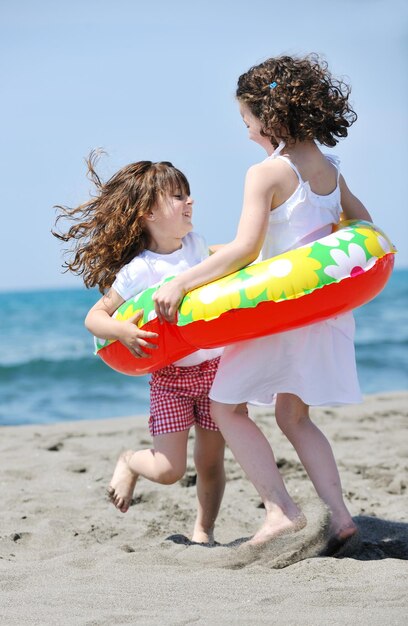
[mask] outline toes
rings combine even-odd
[[[124,498],[118,495],[113,487],[110,486],[106,491],[106,494],[109,500],[113,503],[116,508],[121,509],[122,509],[123,506],[125,502]]]
[[[113,502],[115,498],[115,489],[111,486],[109,486],[106,490],[106,495],[109,500]]]
[[[114,503],[116,507],[120,509],[123,504],[123,499],[119,496],[117,495],[114,500]]]
[[[115,499],[114,503],[117,509],[124,513],[129,509],[130,501],[124,497],[118,496]]]
[[[129,508],[129,501],[123,498],[119,498],[118,500],[117,507],[122,513],[126,513]]]

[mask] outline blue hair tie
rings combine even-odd
[[[269,86],[270,90],[272,90],[277,87],[277,82],[274,81],[270,83]]]

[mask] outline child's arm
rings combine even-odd
[[[274,168],[264,163],[253,165],[248,171],[245,183],[243,207],[236,237],[233,241],[223,246],[199,264],[180,274],[157,290],[153,297],[155,304],[155,310],[160,319],[173,321],[180,302],[186,293],[192,289],[233,272],[247,265],[256,259],[261,249],[264,239],[277,181]]]
[[[209,251],[210,255],[215,253],[217,251],[224,247],[227,244],[211,244],[209,247]]]
[[[103,339],[114,339],[118,340],[126,346],[135,357],[148,357],[148,353],[144,352],[143,348],[155,349],[157,346],[145,340],[152,339],[158,337],[156,333],[145,331],[138,328],[137,322],[144,312],[140,311],[126,321],[119,321],[112,318],[113,314],[124,301],[121,297],[112,287],[89,311],[85,319],[85,326],[92,334]]]
[[[353,195],[347,186],[343,176],[340,176],[340,181],[341,203],[342,209],[346,219],[359,219],[368,221],[372,223],[372,219],[369,213],[365,207],[357,197]]]

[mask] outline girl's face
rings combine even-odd
[[[269,139],[261,134],[262,126],[260,120],[252,113],[247,105],[243,102],[239,102],[239,107],[240,113],[245,124],[248,129],[248,133],[249,139],[259,144],[266,150],[268,154],[272,153],[274,149]]]
[[[194,200],[183,190],[177,189],[172,193],[166,194],[163,199],[158,203],[156,208],[152,211],[157,231],[157,226],[163,234],[168,238],[174,238],[178,239],[183,237],[193,230],[192,218],[192,207]]]

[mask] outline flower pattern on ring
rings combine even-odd
[[[385,237],[381,233],[377,233],[368,228],[361,227],[355,229],[357,233],[364,236],[365,238],[364,244],[368,251],[370,255],[374,257],[381,258],[386,254],[393,251],[393,246],[391,242]]]
[[[321,262],[310,256],[312,247],[303,247],[290,251],[290,258],[285,258],[285,255],[281,255],[274,260],[245,268],[245,272],[251,275],[253,279],[248,287],[246,287],[245,292],[249,299],[256,299],[266,289],[266,299],[276,301],[298,297],[312,290],[318,285],[319,279],[316,272],[321,268]],[[265,271],[269,279],[265,282]],[[255,279],[259,277],[259,281]]]
[[[121,321],[125,321],[140,310],[136,308],[132,300],[128,305],[128,306],[123,308],[121,307],[117,310],[114,316],[116,320]]]
[[[229,276],[220,279],[215,282],[201,287],[186,296],[183,301],[180,310],[181,316],[187,316],[191,314],[193,320],[207,319],[211,319],[219,316],[226,311],[240,307],[241,298],[239,290],[242,284],[242,279],[234,275],[233,279]]]
[[[376,258],[372,257],[367,261],[365,252],[361,246],[353,243],[349,245],[348,254],[341,250],[335,249],[330,252],[331,256],[336,264],[327,266],[324,270],[325,273],[336,280],[340,280],[346,277],[353,276],[363,273],[369,269],[375,264]]]
[[[319,240],[319,244],[329,247],[338,247],[341,245],[341,241],[350,241],[354,238],[354,234],[347,231],[338,231],[331,234]]]

